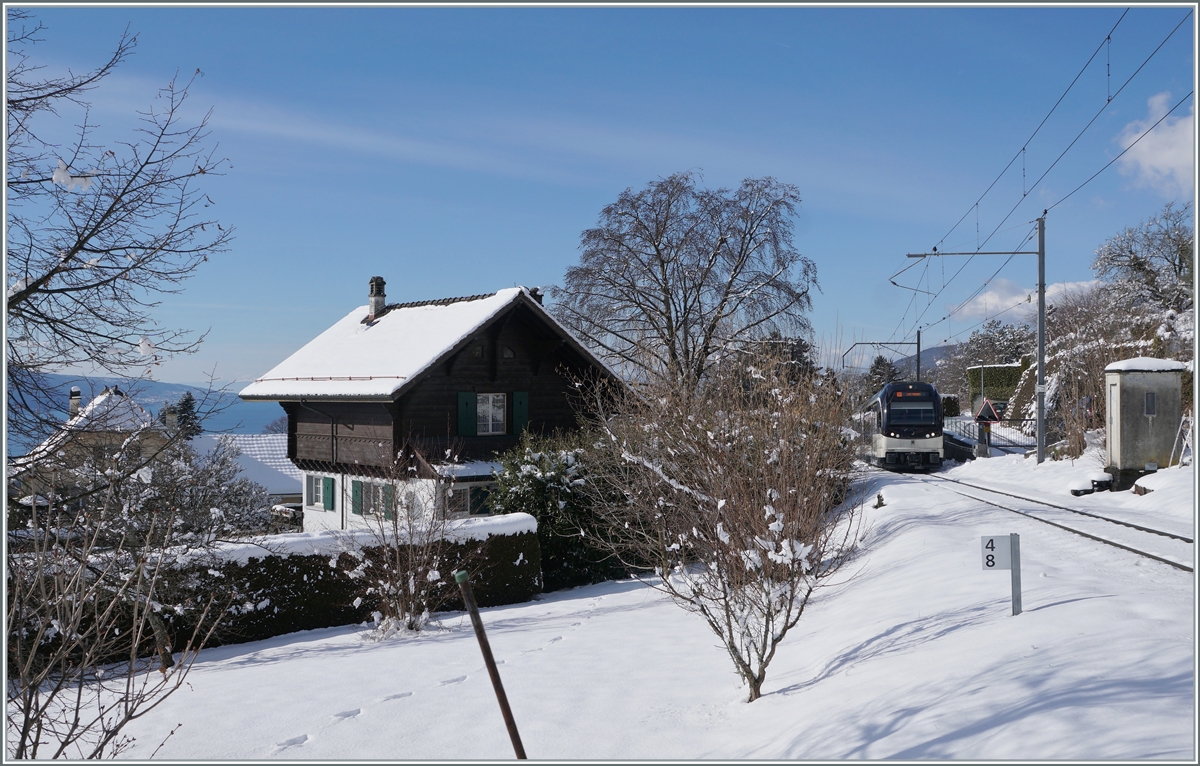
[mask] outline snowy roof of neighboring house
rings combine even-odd
[[[90,433],[132,433],[147,429],[161,431],[165,428],[149,413],[116,387],[111,389],[107,388],[80,409],[79,413],[28,454],[13,461],[14,470],[22,470],[35,461],[49,457],[68,443],[70,439],[79,434]]]
[[[1123,360],[1110,364],[1105,368],[1105,372],[1117,372],[1140,371],[1150,372],[1169,371],[1184,371],[1188,366],[1183,362],[1172,360],[1144,357],[1130,359]]]
[[[215,448],[219,441],[226,441],[236,446],[241,453],[237,460],[242,469],[242,476],[265,487],[270,495],[301,493],[303,474],[287,457],[287,434],[274,434],[202,434],[192,440],[193,447],[200,453],[208,452]]]
[[[446,464],[440,464],[433,466],[439,475],[452,478],[482,476],[490,477],[494,473],[503,471],[503,466],[500,462],[484,461],[471,461],[462,463]]]
[[[370,307],[361,305],[239,393],[246,400],[293,400],[303,398],[355,398],[381,400],[392,399],[398,392],[497,315],[521,301],[560,332],[582,355],[616,377],[609,368],[593,356],[571,333],[552,318],[524,287],[503,289],[493,294],[393,305],[372,322],[363,322]]]

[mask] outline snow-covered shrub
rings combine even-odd
[[[1168,347],[1162,343],[1164,315],[1142,304],[1131,302],[1128,293],[1100,284],[1064,292],[1055,297],[1047,324],[1045,405],[1048,444],[1065,440],[1064,457],[1077,458],[1085,448],[1085,432],[1103,428],[1106,422],[1105,367],[1119,360],[1141,356],[1161,356],[1186,360],[1191,358],[1189,342],[1186,352],[1179,346]],[[1034,358],[1031,365],[1023,372],[1010,406],[1010,417],[1026,418],[1025,431],[1030,434],[1035,432],[1037,363]],[[1170,324],[1190,328],[1187,321],[1174,316]]]
[[[344,570],[350,578],[361,583],[360,596],[372,600],[379,615],[376,622],[380,634],[392,634],[396,628],[415,633],[426,627],[433,614],[458,596],[447,551],[450,523],[446,503],[437,499],[450,491],[453,479],[431,470],[429,462],[419,449],[409,444],[391,463],[376,494],[358,499],[360,510],[372,537],[365,544],[352,535],[345,536],[350,566]],[[471,570],[476,567],[483,550],[482,542],[469,547],[453,564],[455,568]]]
[[[236,592],[189,569],[186,562],[201,560],[221,541],[246,536],[264,528],[268,503],[265,489],[239,476],[236,450],[224,444],[208,455],[198,455],[186,442],[168,443],[161,451],[146,454],[133,434],[118,448],[99,450],[77,465],[57,454],[32,462],[28,476],[55,476],[58,499],[53,507],[38,509],[26,521],[19,540],[6,546],[8,697],[10,755],[98,756],[118,753],[129,741],[119,733],[127,722],[180,687],[198,651],[232,605]]]
[[[758,697],[776,647],[799,620],[815,588],[839,568],[853,550],[855,507],[842,506],[853,471],[854,445],[847,436],[851,410],[842,386],[831,376],[810,375],[790,383],[771,359],[739,360],[739,369],[718,368],[696,388],[667,384],[642,386],[635,392],[596,392],[591,423],[600,436],[589,450],[589,477],[582,489],[593,495],[596,512],[606,526],[614,553],[632,570],[646,572],[653,584],[686,610],[701,616],[724,645],[753,700]]]
[[[525,432],[518,446],[500,456],[502,468],[496,475],[498,489],[490,496],[495,513],[527,512],[537,518],[544,591],[549,591],[589,584],[623,576],[628,573],[600,538],[605,532],[597,523],[590,496],[583,490],[587,477],[585,444],[588,437],[582,433],[544,437]]]

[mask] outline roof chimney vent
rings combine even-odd
[[[369,320],[384,314],[386,308],[385,281],[382,276],[373,276],[369,282]]]
[[[541,288],[536,286],[529,289],[529,294],[539,305],[543,304],[544,293]]]
[[[81,404],[81,389],[77,386],[72,386],[69,393],[69,420],[79,415]]]

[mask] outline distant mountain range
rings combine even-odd
[[[921,369],[923,378],[926,372],[936,366],[937,362],[954,354],[959,349],[959,344],[954,344],[921,349]],[[916,354],[895,360],[893,363],[906,379],[914,378],[916,369]]]
[[[264,427],[284,414],[281,406],[272,402],[243,402],[236,393],[246,386],[248,382],[235,382],[225,385],[225,390],[209,392],[202,386],[143,380],[131,381],[113,377],[90,377],[52,374],[47,376],[55,400],[61,402],[61,410],[55,414],[64,422],[67,418],[70,388],[75,385],[80,388],[84,405],[107,387],[118,386],[144,408],[156,416],[164,405],[174,403],[186,392],[191,392],[201,413],[212,411],[202,422],[206,432],[229,433],[261,433]],[[21,443],[17,438],[8,441],[8,454],[13,455],[24,454],[35,445]]]

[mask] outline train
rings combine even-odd
[[[866,402],[856,413],[857,428],[862,438],[861,456],[865,462],[890,470],[932,471],[940,467],[944,457],[943,424],[943,409],[940,395],[932,384],[917,382],[894,382],[886,385]]]

